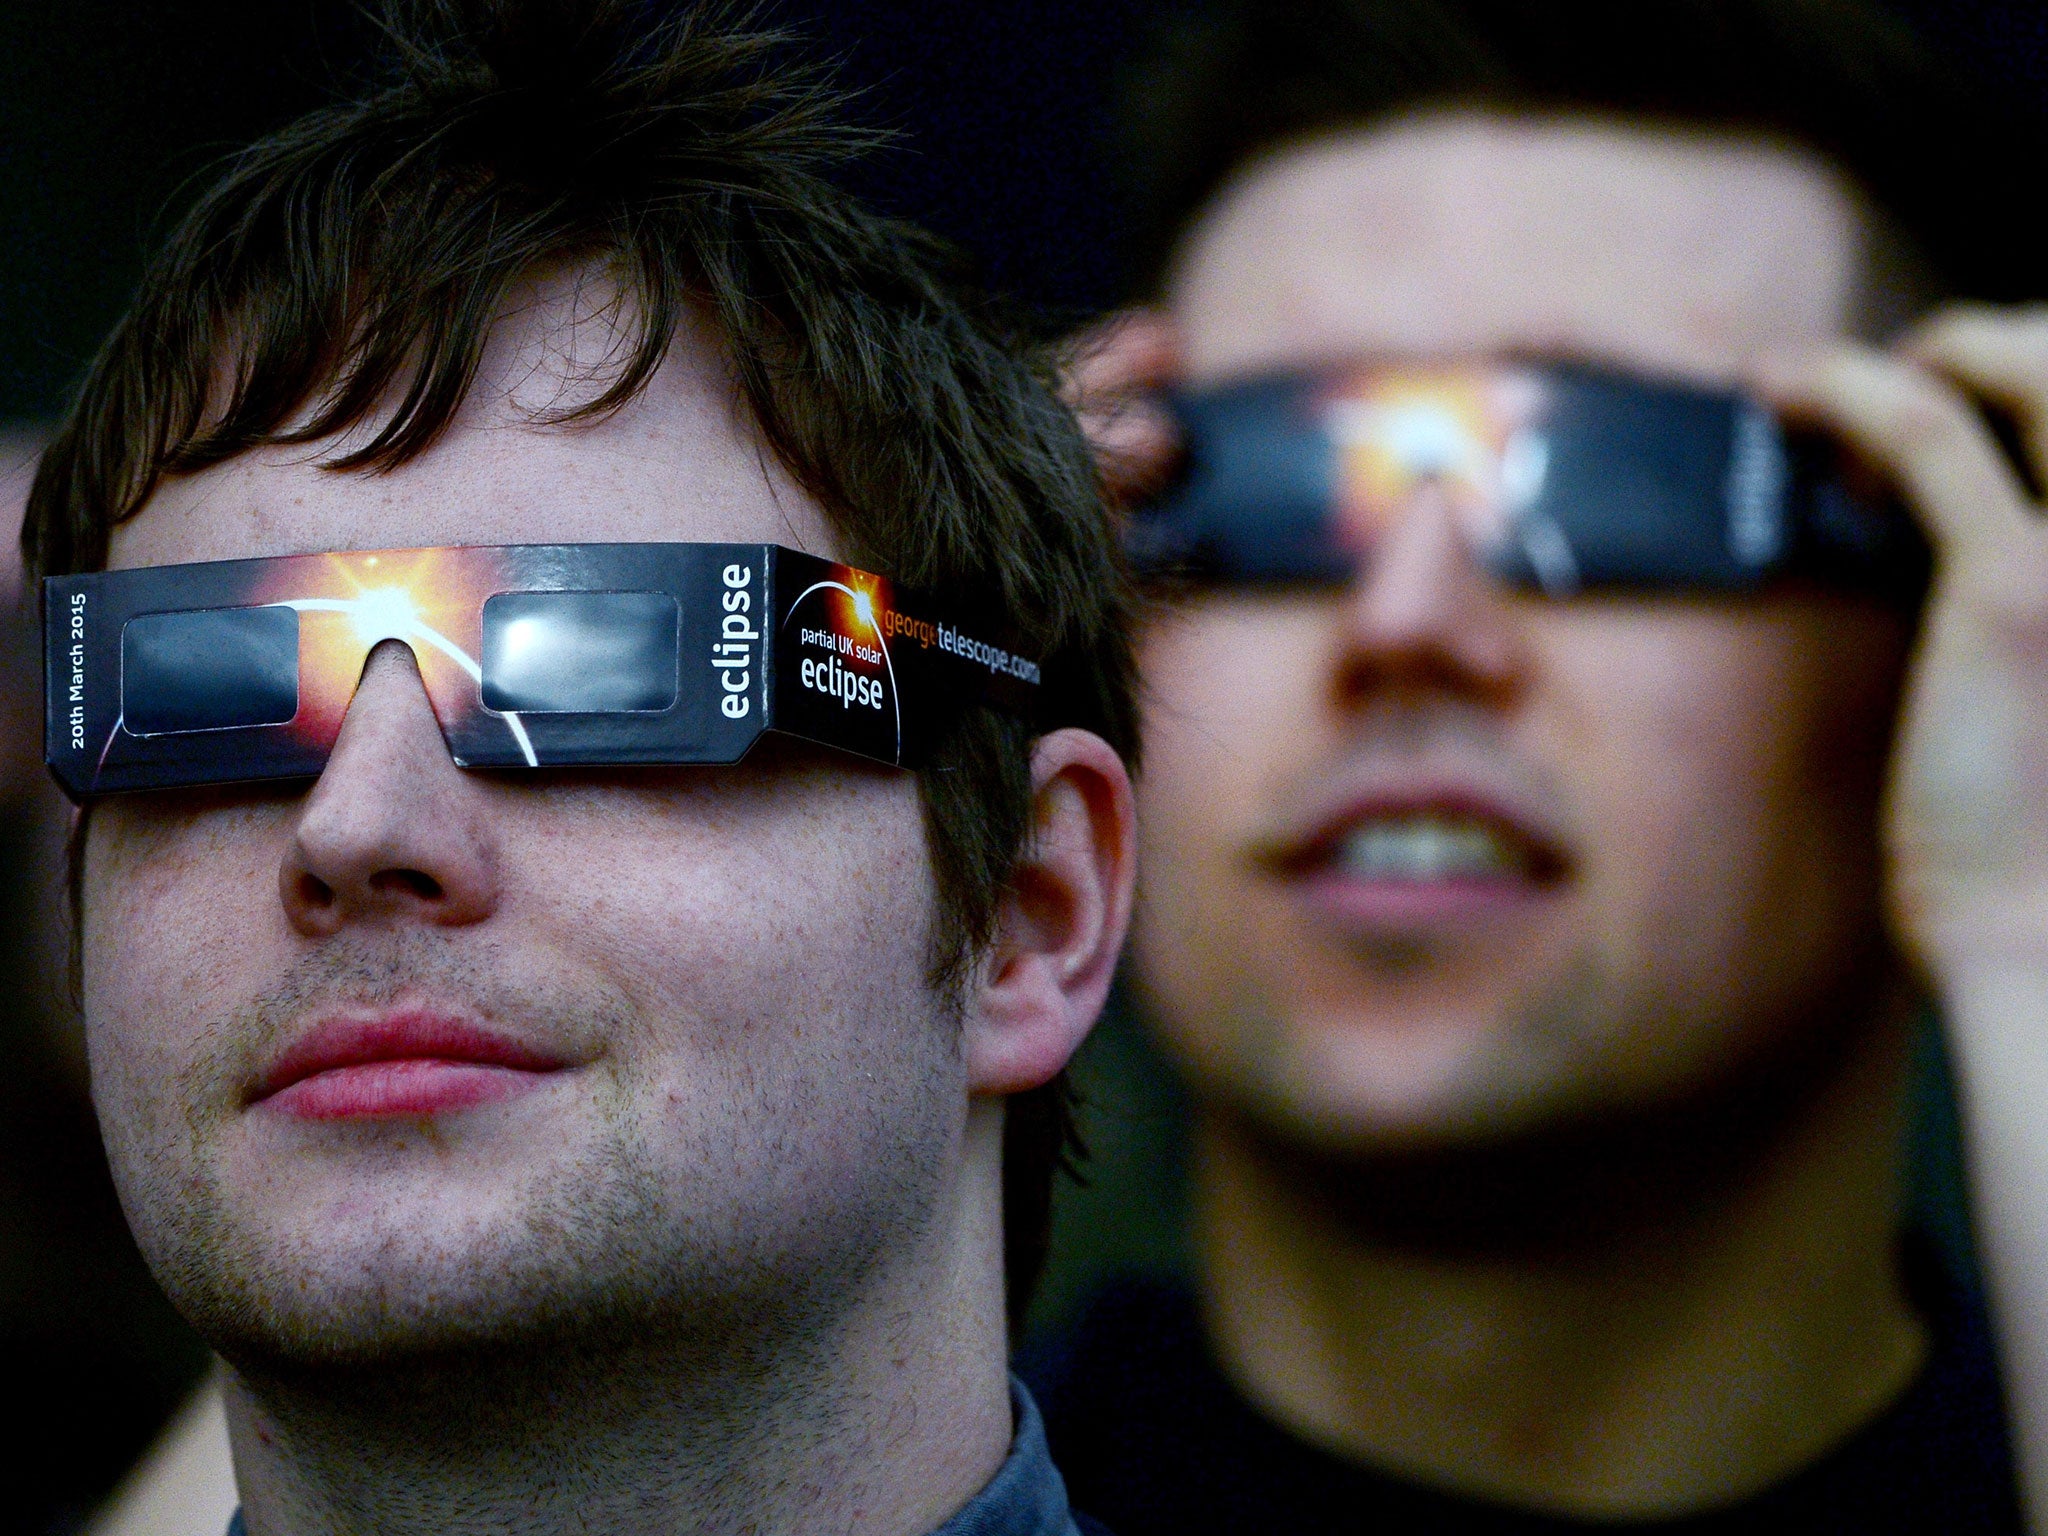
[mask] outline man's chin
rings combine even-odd
[[[1646,1071],[1657,1019],[1590,985],[1570,1001],[1497,1019],[1446,1018],[1366,1031],[1338,1020],[1297,1019],[1271,1034],[1263,1069],[1203,1090],[1213,1128],[1287,1188],[1308,1193],[1361,1232],[1400,1246],[1496,1253],[1596,1241],[1699,1205],[1715,1189],[1748,1177],[1791,1120],[1843,1070],[1866,1032],[1855,1027],[1787,1034],[1774,1049],[1729,1050],[1707,1070],[1666,1074]]]
[[[475,1241],[424,1246],[415,1232],[373,1245],[269,1234],[227,1241],[201,1262],[157,1268],[168,1297],[209,1344],[241,1370],[268,1373],[329,1369],[395,1368],[476,1354],[514,1353],[572,1333],[602,1331],[606,1313],[619,1310],[627,1299],[580,1263],[574,1251],[546,1254]]]
[[[662,1301],[648,1287],[672,1284],[682,1269],[675,1238],[640,1158],[562,1158],[523,1162],[508,1151],[495,1167],[419,1133],[420,1143],[398,1154],[390,1147],[331,1152],[284,1169],[231,1155],[209,1159],[175,1191],[160,1188],[129,1204],[160,1218],[136,1223],[144,1253],[168,1297],[215,1349],[244,1370],[362,1368],[542,1345],[551,1338],[643,1327]]]
[[[1515,1136],[1584,1110],[1597,1046],[1551,1038],[1532,1048],[1499,1005],[1295,1015],[1272,1029],[1261,1043],[1263,1062],[1241,1063],[1238,1086],[1232,1092],[1267,1126],[1307,1145],[1346,1155],[1398,1154]]]

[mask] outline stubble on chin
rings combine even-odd
[[[896,1059],[829,1061],[769,1032],[711,1026],[697,1061],[717,1080],[693,1085],[685,1103],[655,1079],[656,1028],[623,992],[594,981],[572,986],[524,975],[511,987],[486,950],[459,951],[429,933],[326,944],[255,1001],[197,1032],[201,1047],[169,1083],[130,1083],[104,1111],[123,1123],[109,1144],[124,1202],[159,1283],[200,1334],[245,1375],[282,1381],[414,1370],[465,1375],[509,1356],[584,1358],[623,1348],[726,1354],[825,1329],[846,1294],[933,1225],[943,1179],[946,1049],[937,1039],[924,1072],[902,1070],[923,1021],[900,1021]],[[323,1005],[380,1006],[413,989],[465,1000],[489,1018],[596,1058],[577,1071],[576,1137],[557,1144],[513,1140],[519,1106],[503,1120],[503,1170],[492,1169],[492,1221],[445,1223],[440,1230],[358,1230],[342,1245],[281,1193],[310,1171],[323,1199],[359,1148],[344,1129],[305,1166],[258,1178],[236,1146],[255,1064]],[[381,1154],[414,1136],[421,1180],[434,1178],[434,1124],[368,1130]],[[847,1095],[849,1074],[872,1091]]]

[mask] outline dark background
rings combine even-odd
[[[352,4],[324,0],[0,0],[0,482],[20,455],[4,428],[50,419],[124,302],[157,229],[222,156],[360,78],[368,31]],[[0,701],[0,1050],[11,1066],[0,1078],[0,1362],[32,1426],[0,1448],[0,1532],[68,1530],[146,1440],[205,1358],[156,1297],[120,1225],[85,1102],[76,1033],[63,1004],[48,940],[60,899],[53,852],[59,819],[32,758],[34,702],[28,617],[1,604]],[[863,120],[899,131],[898,143],[850,173],[862,191],[963,246],[989,281],[1060,327],[1115,300],[1119,227],[1113,105],[1117,78],[1150,34],[1199,0],[1094,0],[1088,3],[770,0],[769,15],[802,26],[818,52],[841,59]],[[1173,1267],[1180,1258],[1176,1161],[1181,1102],[1125,1011],[1115,1010],[1091,1048],[1081,1076],[1092,1098],[1095,1187],[1064,1196],[1040,1320],[1062,1312],[1104,1266]],[[1896,0],[1934,40],[1988,84],[2048,103],[2048,7],[2035,0]],[[1968,1232],[1947,1081],[1932,1030],[1924,1049],[1915,1203],[1953,1256],[1967,1264]]]
[[[226,151],[325,99],[335,84],[357,78],[367,32],[349,4],[320,0],[0,0],[0,419],[51,416],[125,298],[163,212]],[[769,13],[803,27],[821,54],[842,58],[864,120],[900,130],[900,144],[854,172],[864,191],[952,237],[983,263],[988,280],[1063,312],[1086,307],[1106,297],[1114,232],[1111,180],[1098,146],[1108,123],[1111,75],[1165,0],[1101,0],[1080,4],[779,3]]]
[[[367,32],[353,5],[319,0],[0,0],[0,419],[49,416],[119,308],[165,207],[227,150],[307,108],[355,75]],[[866,119],[900,130],[901,143],[856,173],[865,191],[957,241],[981,263],[989,282],[1061,318],[1113,298],[1117,220],[1111,121],[1113,80],[1150,29],[1196,0],[989,0],[935,4],[898,0],[776,0],[769,13],[802,26],[822,52],[842,58]],[[2048,99],[2048,9],[2034,0],[1897,0],[1930,34],[1995,83]]]

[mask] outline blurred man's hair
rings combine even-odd
[[[1042,730],[1069,724],[1095,731],[1135,764],[1136,732],[1125,584],[1083,439],[1056,399],[1050,371],[949,278],[928,240],[861,207],[825,175],[869,138],[841,124],[837,99],[815,72],[792,64],[787,39],[751,30],[719,8],[658,8],[616,0],[395,0],[386,22],[396,68],[373,92],[313,114],[243,153],[170,234],[43,456],[22,537],[31,569],[43,575],[103,566],[113,526],[140,509],[158,483],[266,445],[314,445],[356,428],[364,440],[327,464],[336,472],[388,470],[430,449],[470,392],[489,333],[520,281],[548,271],[586,269],[616,283],[626,338],[611,372],[547,420],[599,418],[644,390],[691,309],[705,315],[768,449],[820,503],[851,561],[967,606],[1009,647],[1044,660]],[[919,779],[938,894],[932,983],[958,991],[986,941],[1030,821],[1030,726],[975,708],[952,727]],[[1071,1135],[1064,1081],[1011,1099],[1005,1138],[1005,1230],[1012,1314],[1020,1310],[1043,1260],[1053,1174]]]
[[[1737,131],[1815,150],[1856,183],[1879,219],[1877,258],[1899,258],[1919,302],[1953,294],[2011,302],[2048,289],[2048,212],[2035,192],[2048,143],[2040,125],[1982,82],[1968,81],[1930,54],[1904,21],[1872,0],[1224,0],[1199,24],[1182,28],[1135,82],[1131,105],[1134,218],[1130,280],[1134,297],[1157,297],[1183,231],[1234,172],[1258,156],[1304,139],[1442,108],[1642,120],[1686,128]]]

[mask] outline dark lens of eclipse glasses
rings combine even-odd
[[[532,592],[495,595],[485,602],[482,618],[481,694],[485,707],[501,713],[618,713],[663,711],[674,703],[678,690],[680,615],[678,602],[669,594],[644,592]]]
[[[122,632],[121,684],[123,724],[130,733],[147,736],[287,723],[298,708],[300,614],[288,607],[276,606],[150,614],[131,619]]]
[[[536,592],[495,595],[484,604],[480,694],[486,707],[500,713],[615,713],[663,711],[674,704],[678,691],[680,607],[670,594],[639,592]],[[144,615],[128,622],[122,636],[122,702],[125,728],[136,735],[159,735],[289,723],[298,708],[300,614],[287,605]]]

